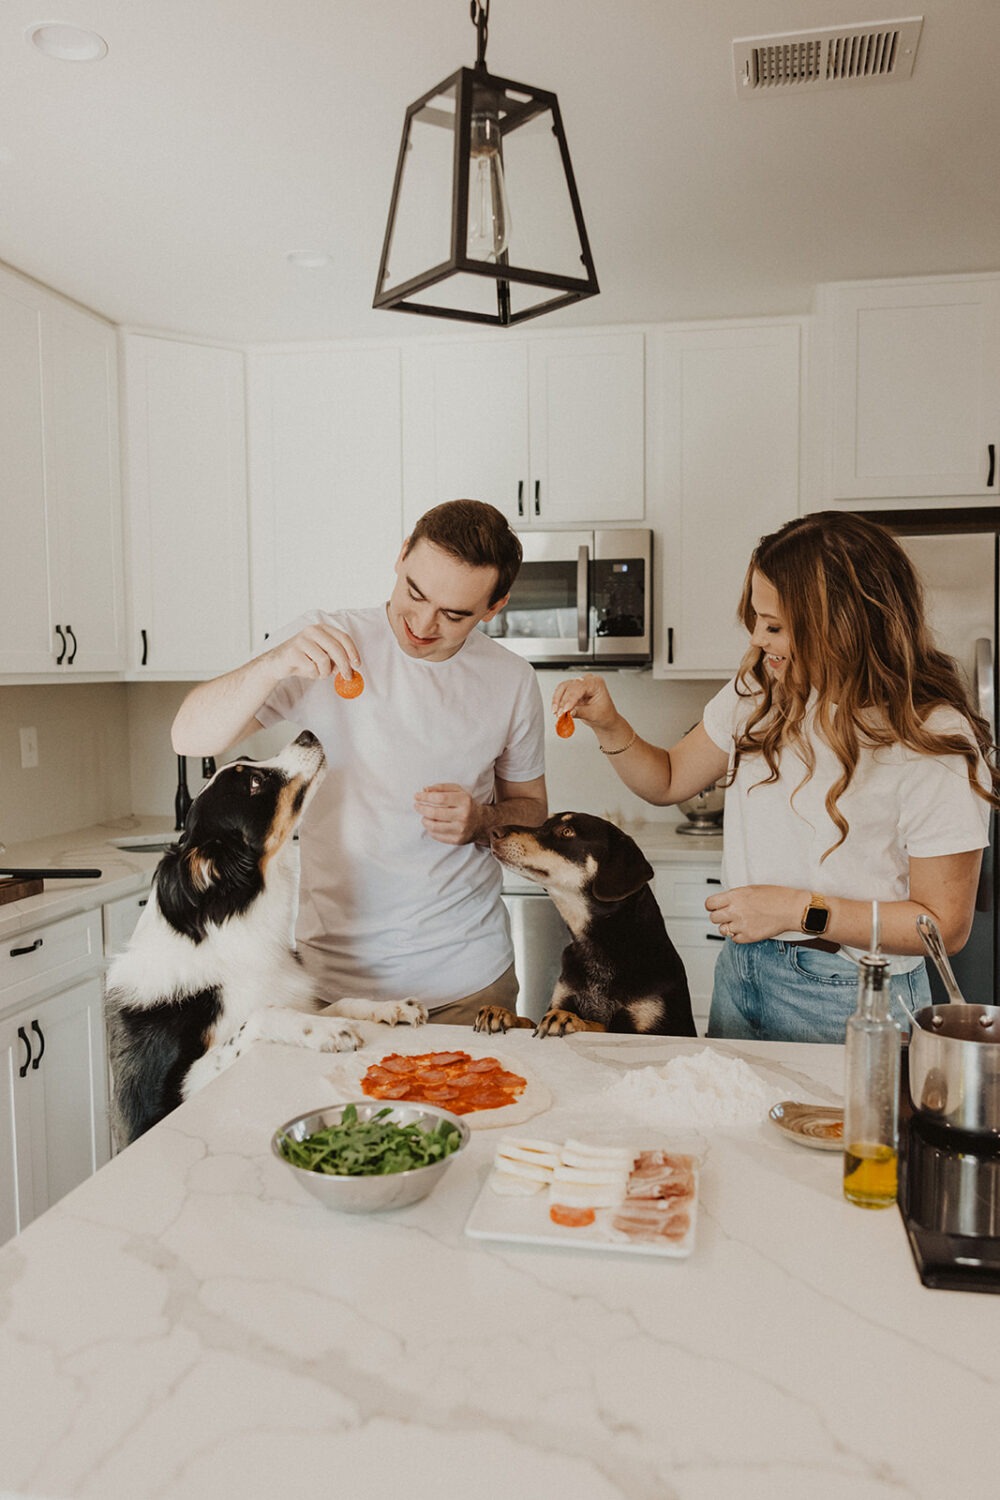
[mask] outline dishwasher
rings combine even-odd
[[[571,934],[551,899],[540,886],[505,869],[501,895],[509,917],[517,977],[520,985],[517,1002],[517,1013],[537,1022],[548,1010],[555,984],[560,972],[562,952],[572,939]]]

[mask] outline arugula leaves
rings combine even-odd
[[[402,1126],[387,1120],[392,1108],[388,1105],[366,1121],[358,1120],[356,1107],[352,1104],[345,1107],[340,1123],[315,1132],[300,1141],[286,1135],[279,1144],[284,1158],[299,1168],[329,1175],[365,1176],[397,1173],[432,1164],[457,1150],[461,1143],[461,1133],[453,1123],[443,1120],[428,1132],[415,1123]]]

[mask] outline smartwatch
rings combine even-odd
[[[801,930],[805,933],[818,936],[826,932],[830,918],[830,910],[822,896],[812,893],[808,903],[803,912],[800,924]]]

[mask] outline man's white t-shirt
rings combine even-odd
[[[815,767],[809,781],[805,764],[794,748],[781,751],[778,780],[767,784],[768,768],[762,756],[742,756],[734,784],[726,792],[722,880],[726,889],[762,884],[789,886],[851,899],[901,902],[909,896],[909,859],[940,856],[987,847],[990,805],[972,791],[963,758],[922,754],[899,745],[861,752],[851,783],[837,803],[850,828],[846,840],[824,858],[841,834],[824,807],[826,793],[843,771],[835,753],[818,734],[810,734],[814,715],[809,707],[804,727],[815,750]],[[735,740],[755,702],[738,694],[734,678],[706,705],[702,721],[711,740],[733,760]],[[936,733],[961,732],[974,744],[970,724],[956,709],[937,708],[927,717],[926,726]],[[919,957],[894,960],[900,971],[919,964]],[[800,929],[777,935],[783,940],[802,939]],[[980,763],[980,784],[989,787],[988,772]],[[860,957],[860,950],[844,949],[845,956]]]
[[[380,999],[418,998],[432,1009],[468,995],[493,982],[513,961],[509,924],[500,896],[502,869],[486,847],[442,844],[426,833],[412,800],[421,789],[439,783],[459,784],[480,804],[494,801],[495,778],[522,783],[544,775],[544,712],[535,673],[527,662],[475,629],[449,660],[431,661],[409,657],[397,644],[383,606],[366,609],[307,613],[281,633],[286,639],[309,623],[323,623],[349,633],[358,647],[365,687],[358,699],[344,700],[336,694],[332,677],[314,681],[285,679],[255,715],[266,726],[283,720],[315,733],[323,745],[329,768],[310,805],[300,830],[301,878],[297,938],[303,961],[326,1002],[351,994]]]

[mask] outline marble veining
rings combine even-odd
[[[842,1200],[839,1156],[795,1146],[766,1121],[708,1134],[695,1251],[684,1261],[471,1241],[463,1225],[488,1172],[495,1134],[480,1130],[427,1200],[383,1216],[335,1215],[308,1196],[268,1150],[275,1125],[330,1098],[330,1057],[258,1043],[238,1064],[0,1250],[0,1492],[19,1496],[247,1500],[357,1494],[366,1500],[467,1494],[479,1500],[571,1496],[576,1500],[902,1500],[996,1492],[995,1422],[1000,1382],[1000,1298],[924,1290],[917,1277],[897,1212],[865,1213]],[[627,1066],[658,1065],[705,1042],[599,1037],[539,1041],[524,1032],[493,1040],[497,1054],[545,1079],[554,1109],[521,1129],[540,1133],[561,1118],[607,1118],[601,1091]],[[838,1047],[714,1043],[803,1099],[839,1102],[844,1058]],[[364,1024],[371,1053],[459,1046],[469,1033],[456,1028],[394,1032]]]

